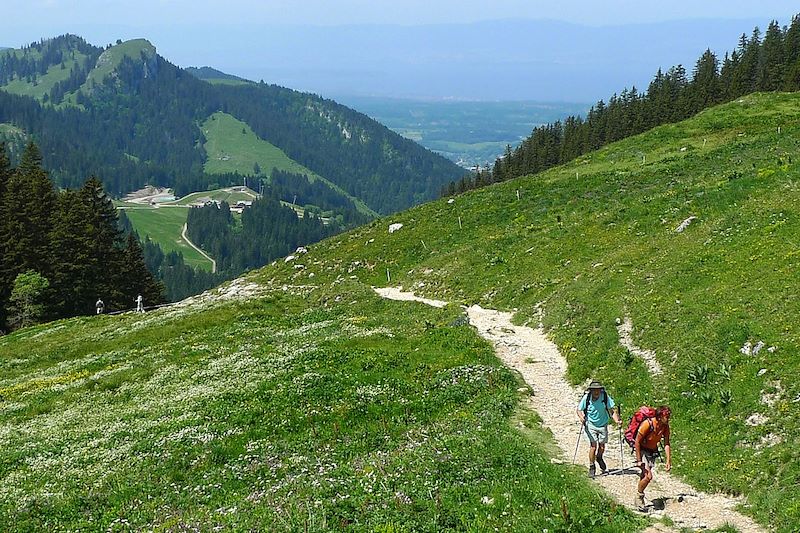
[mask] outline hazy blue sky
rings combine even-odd
[[[786,20],[800,8],[797,2],[783,0],[676,0],[667,1],[621,0],[324,0],[32,0],[4,2],[1,36],[20,35],[21,26],[62,28],[66,30],[70,25],[121,24],[144,28],[153,24],[166,23],[179,25],[201,23],[235,24],[244,23],[297,24],[314,24],[327,25],[373,23],[421,24],[454,22],[469,22],[514,17],[537,19],[548,18],[593,25],[620,24],[690,18],[750,18],[766,16]]]
[[[0,21],[0,46],[18,47],[39,39],[71,32],[100,47],[119,39],[146,38],[154,44],[161,55],[178,66],[211,66],[232,74],[334,97],[347,94],[433,98],[593,101],[631,84],[645,88],[655,71],[681,63],[691,69],[698,56],[708,47],[721,56],[735,47],[739,34],[750,33],[756,24],[763,30],[772,18],[785,26],[800,9],[800,3],[784,0],[674,0],[667,2],[636,0],[300,0],[6,0]]]

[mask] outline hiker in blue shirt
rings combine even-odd
[[[576,411],[581,424],[585,439],[589,442],[590,447],[589,454],[589,477],[594,478],[596,473],[595,460],[600,467],[602,473],[607,472],[607,466],[603,458],[603,454],[605,450],[605,445],[608,441],[608,423],[610,414],[616,424],[622,423],[613,398],[606,392],[602,384],[597,381],[592,381],[582,398]]]

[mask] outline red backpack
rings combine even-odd
[[[635,444],[636,436],[642,423],[647,420],[651,420],[651,429],[652,427],[652,421],[656,416],[656,411],[653,407],[647,406],[641,406],[630,419],[627,430],[625,431],[624,438],[631,448],[635,448]]]

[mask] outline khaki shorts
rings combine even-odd
[[[584,439],[591,444],[599,443],[600,444],[604,444],[608,442],[608,430],[607,426],[601,427],[597,427],[588,422],[587,422],[583,431]]]

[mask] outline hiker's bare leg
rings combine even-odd
[[[589,464],[592,465],[595,463],[597,444],[596,442],[592,442],[591,444],[590,442],[589,457]]]
[[[646,469],[644,473],[640,474],[640,480],[637,487],[638,488],[638,492],[643,494],[646,488],[652,479],[652,469]]]
[[[596,455],[599,457],[602,457],[604,453],[605,449],[605,444],[603,443],[599,443],[598,446]]]

